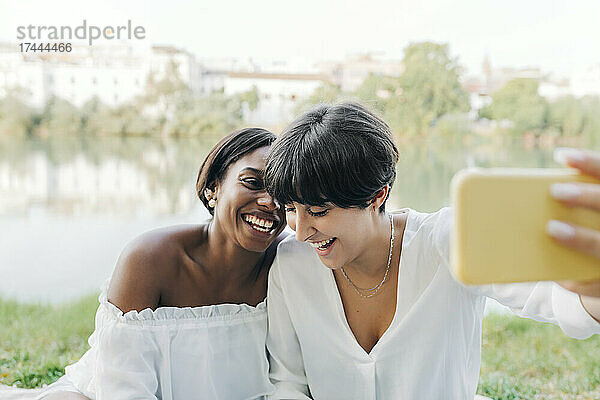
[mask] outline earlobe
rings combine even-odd
[[[212,208],[216,206],[217,195],[218,189],[216,185],[214,189],[215,190],[212,190],[208,188],[205,189],[204,194],[205,197],[208,202],[208,206]]]
[[[381,206],[381,204],[385,201],[388,196],[389,190],[390,188],[388,183],[385,187],[380,190],[375,197],[371,202],[373,211],[374,211]]]

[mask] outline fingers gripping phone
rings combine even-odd
[[[451,195],[454,212],[454,223],[451,241],[451,259],[452,271],[456,278],[467,284],[479,284],[553,280],[581,280],[600,279],[600,261],[595,258],[561,246],[546,234],[545,227],[549,220],[554,219],[600,230],[600,214],[589,210],[564,206],[550,196],[550,184],[561,182],[577,182],[600,183],[592,178],[581,175],[570,169],[499,169],[470,169],[461,171],[454,176],[451,183]]]

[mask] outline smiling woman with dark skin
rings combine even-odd
[[[281,231],[283,215],[271,197],[264,192],[262,178],[264,162],[270,147],[262,147],[243,157],[229,166],[228,173],[218,182],[203,190],[205,197],[218,202],[211,210],[214,214],[213,220],[206,224],[170,227],[150,232],[142,236],[122,255],[127,261],[118,265],[108,292],[108,300],[125,312],[132,310],[155,309],[161,306],[185,307],[226,303],[244,303],[257,306],[266,296],[266,277],[269,269],[264,266],[274,258],[274,247],[270,246],[275,238],[273,234],[261,232],[245,220],[245,216],[252,216],[273,222]]]
[[[263,179],[265,160],[275,136],[267,130],[252,128],[232,133],[220,141],[210,152],[200,169],[197,182],[197,194],[214,217],[206,223],[167,227],[148,232],[132,242],[121,254],[107,291],[101,294],[95,332],[90,338],[91,349],[74,365],[67,367],[66,375],[41,394],[42,399],[197,399],[212,398],[259,399],[273,390],[268,378],[268,366],[265,349],[267,276],[285,225],[285,215],[278,203],[264,190]]]

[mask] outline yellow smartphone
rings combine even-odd
[[[560,182],[577,182],[600,183],[571,169],[508,169],[502,168],[490,169],[476,168],[459,171],[451,181],[451,196],[454,215],[454,224],[451,239],[451,266],[454,277],[466,284],[480,284],[553,280],[584,280],[600,279],[600,260],[559,245],[544,231],[548,220],[554,219],[600,230],[600,213],[580,208],[572,208],[565,206],[550,196],[550,184]]]

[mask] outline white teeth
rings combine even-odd
[[[270,230],[273,226],[275,221],[259,218],[253,215],[245,215],[244,218],[245,220],[253,225],[253,227],[261,231],[266,232]],[[263,229],[258,229],[261,228]]]
[[[333,238],[319,242],[309,242],[310,244],[313,248],[317,248],[325,246],[331,243],[335,238]]]

